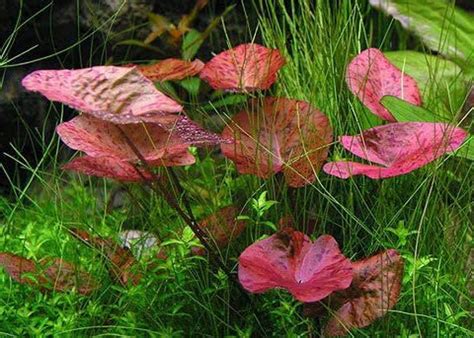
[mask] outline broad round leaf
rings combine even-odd
[[[393,122],[396,121],[389,111],[379,102],[383,96],[389,95],[398,97],[416,105],[421,105],[421,96],[416,81],[411,77],[390,63],[380,50],[374,48],[370,48],[362,52],[353,59],[347,67],[346,80],[350,90],[376,115],[385,120]]]
[[[206,63],[200,74],[201,79],[209,83],[215,89],[220,89],[232,91],[251,91],[261,89],[267,89],[276,81],[276,74],[281,67],[285,64],[285,60],[278,50],[274,49],[270,49],[260,45],[248,43],[240,45],[232,49],[222,52]]]
[[[111,157],[123,161],[128,161],[137,162],[139,159],[124,137],[122,131],[136,147],[144,158],[149,164],[169,166],[188,165],[195,163],[195,158],[187,150],[190,143],[185,141],[174,133],[168,131],[156,124],[147,123],[137,124],[126,124],[118,126],[113,123],[101,120],[91,116],[85,115],[81,115],[59,125],[56,130],[61,138],[70,148],[81,151],[92,157]]]
[[[189,77],[197,75],[202,70],[204,66],[203,62],[197,59],[193,61],[185,61],[185,60],[169,58],[170,59],[165,59],[149,65],[141,65],[137,66],[140,73],[150,80],[155,82],[156,81],[161,81],[180,80]]]
[[[297,300],[304,302],[313,302],[324,298],[334,291],[347,288],[352,280],[352,269],[350,261],[341,253],[334,238],[328,235],[321,236],[313,244],[306,235],[291,228],[286,228],[268,238],[257,242],[247,248],[239,257],[239,281],[245,289],[253,293],[261,293],[274,288],[283,288],[290,292]]]
[[[150,180],[152,179],[151,175],[144,170],[136,168],[128,162],[109,157],[98,157],[84,156],[73,159],[62,167],[65,170],[70,170],[87,175],[113,179],[126,182],[138,182]]]
[[[402,175],[415,170],[435,160],[448,152],[456,150],[462,143],[467,136],[467,132],[462,129],[442,123],[406,122],[404,123],[393,123],[369,129],[356,136],[341,136],[340,141],[344,148],[356,155],[378,165],[365,164],[354,162],[341,161],[326,163],[323,168],[326,173],[346,180],[349,176],[362,175],[375,179],[385,178]]]
[[[96,67],[74,70],[41,70],[31,73],[22,80],[23,85],[27,90],[39,92],[51,100],[61,102],[70,106],[75,109],[95,116],[101,119],[117,123],[155,122],[166,125],[175,121],[177,117],[176,113],[182,111],[182,106],[158,91],[152,82],[141,74],[135,67],[131,68],[110,66],[96,66]]]
[[[361,328],[369,325],[375,320],[385,315],[397,303],[400,292],[404,264],[400,254],[395,250],[391,249],[365,259],[352,263],[353,275],[353,280],[351,286],[347,289],[338,293],[337,297],[341,305],[327,324],[324,331],[327,336],[339,336],[346,335],[351,328]]]
[[[253,174],[263,178],[267,178],[274,173],[283,172],[288,185],[294,187],[300,187],[314,181],[317,173],[327,157],[329,145],[332,141],[332,130],[326,116],[306,102],[281,98],[265,98],[262,104],[256,100],[249,101],[249,111],[243,111],[234,116],[232,120],[222,133],[223,138],[234,138],[236,143],[220,145],[224,155],[234,161],[239,172],[243,174]]]

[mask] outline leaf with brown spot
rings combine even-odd
[[[300,187],[313,182],[316,178],[316,174],[320,169],[328,154],[329,146],[332,141],[332,129],[326,116],[318,110],[310,106],[307,102],[283,98],[266,97],[262,102],[255,100],[250,101],[248,111],[243,111],[234,116],[231,123],[223,130],[222,137],[228,139],[235,138],[235,143],[221,145],[222,153],[235,163],[239,172],[243,174],[253,174],[262,178],[267,178],[274,173],[283,172],[288,185],[292,187]]]
[[[10,253],[0,253],[0,264],[11,277],[16,281],[22,284],[26,284],[40,288],[41,291],[52,290],[62,292],[66,292],[75,288],[80,294],[87,295],[96,289],[98,285],[91,275],[83,271],[81,271],[74,265],[59,258],[49,259],[44,259],[37,264],[32,260]]]
[[[337,310],[325,327],[324,331],[327,336],[338,336],[345,335],[353,328],[360,328],[368,326],[375,320],[383,316],[397,303],[400,292],[404,265],[403,260],[399,253],[394,249],[390,249],[365,259],[352,263],[353,276],[353,280],[351,285],[348,289],[338,293],[336,297],[340,299],[334,303],[342,304]]]

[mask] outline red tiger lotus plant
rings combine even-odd
[[[326,173],[344,179],[356,175],[364,175],[373,179],[387,178],[402,175],[417,169],[437,159],[446,153],[457,149],[467,136],[467,131],[442,123],[414,122],[406,122],[404,123],[393,123],[369,129],[356,136],[342,136],[339,141],[348,151],[375,164],[365,164],[348,161],[339,161],[326,163],[323,168]]]
[[[345,135],[340,137],[339,141],[345,149],[362,158],[368,160],[371,164],[365,164],[349,161],[338,161],[327,163],[323,166],[323,170],[328,174],[344,179],[358,175],[364,175],[373,179],[380,179],[403,175],[422,167],[446,154],[459,148],[468,135],[463,129],[444,123],[414,122],[395,123],[395,119],[390,113],[380,102],[383,97],[389,95],[397,97],[415,105],[421,105],[421,96],[415,80],[392,65],[382,52],[373,47],[362,52],[353,59],[347,67],[346,78],[350,90],[369,108],[371,112],[383,119],[393,123],[376,127],[363,131],[360,135],[354,136]]]
[[[65,142],[76,149],[85,151],[88,155],[73,161],[66,168],[94,175],[130,181],[143,181],[157,190],[191,227],[209,251],[210,247],[205,241],[202,234],[191,214],[187,215],[181,208],[176,198],[169,193],[152,171],[153,165],[185,165],[193,163],[194,159],[187,151],[187,147],[192,144],[217,144],[223,141],[220,137],[203,129],[185,116],[176,115],[183,110],[181,106],[157,90],[152,81],[147,78],[135,67],[98,66],[79,70],[46,70],[34,72],[23,79],[22,84],[29,90],[38,91],[53,101],[59,101],[83,112],[87,117],[81,116],[58,127],[58,131]],[[175,182],[178,187],[180,182]],[[138,166],[139,162],[143,167]]]
[[[254,243],[245,249],[240,256],[238,273],[240,282],[245,289],[253,293],[261,293],[274,288],[282,288],[288,291],[298,300],[304,302],[312,302],[320,300],[326,297],[334,291],[347,288],[352,280],[352,269],[350,261],[342,255],[334,238],[328,235],[323,235],[313,242],[303,233],[290,228],[285,228],[268,238]]]
[[[403,273],[403,260],[396,250],[390,249],[374,256],[351,263],[340,251],[334,238],[328,235],[323,235],[313,242],[304,234],[288,227],[265,239],[255,242],[244,250],[239,258],[239,280],[243,287],[251,293],[260,293],[277,288],[282,288],[290,292],[296,300],[304,303],[304,311],[307,316],[319,317],[325,314],[329,308],[334,311],[323,330],[327,336],[346,335],[350,329],[365,327],[384,315],[397,303],[400,292]]]

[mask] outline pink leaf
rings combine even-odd
[[[347,288],[352,280],[352,270],[350,261],[343,256],[339,249],[336,241],[329,235],[320,236],[313,244],[306,235],[291,228],[285,228],[269,238],[257,242],[248,247],[239,257],[239,279],[244,288],[253,293],[261,293],[274,288],[283,288],[290,292],[297,300],[304,302],[313,302],[324,298],[334,291]]]
[[[134,182],[138,182],[153,179],[150,175],[143,170],[139,169],[137,170],[133,165],[128,162],[119,160],[109,157],[100,157],[83,156],[74,159],[63,166],[63,169],[75,171],[87,175],[108,178],[114,179],[119,181]]]
[[[388,95],[394,96],[405,100],[415,105],[421,105],[421,96],[416,81],[408,75],[402,72],[392,64],[389,61],[379,49],[371,48],[362,52],[353,59],[347,67],[346,80],[351,91],[376,115],[385,120],[393,122],[396,121],[389,111],[379,102],[383,96]]]
[[[442,123],[407,122],[403,123],[393,123],[369,129],[356,136],[341,136],[340,141],[344,148],[356,155],[371,162],[380,165],[375,165],[341,161],[324,164],[323,170],[330,175],[345,179],[351,176],[364,175],[374,179],[379,179],[402,175],[415,170],[435,160],[448,152],[453,151],[459,147],[467,136],[467,132],[462,129]]]
[[[185,141],[174,133],[168,131],[156,124],[147,123],[137,124],[126,124],[118,126],[110,122],[104,121],[94,117],[86,115],[81,115],[67,122],[61,124],[57,127],[57,131],[61,138],[70,148],[81,151],[92,157],[111,157],[121,161],[130,161],[137,162],[139,159],[134,151],[128,144],[120,129],[125,134],[140,152],[144,159],[151,164],[169,166],[189,165],[195,163],[195,158],[187,151],[190,143]]]
[[[203,62],[197,59],[193,61],[187,61],[178,59],[168,58],[149,65],[139,65],[138,70],[147,78],[152,81],[161,81],[180,80],[189,77],[197,75],[202,70],[204,66]]]
[[[281,67],[285,64],[285,60],[278,50],[274,49],[270,49],[257,44],[242,44],[232,49],[222,52],[216,56],[206,64],[200,74],[201,79],[209,83],[215,89],[220,89],[234,91],[251,91],[259,89],[267,89],[276,81],[276,74]]]
[[[27,90],[39,92],[51,100],[61,102],[81,111],[111,122],[120,123],[155,122],[166,125],[175,121],[177,117],[175,113],[182,111],[182,107],[174,101],[157,90],[152,82],[145,77],[135,68],[108,66],[96,66],[96,67],[74,70],[41,70],[33,72],[23,79],[22,84]]]
[[[268,178],[272,173],[283,172],[288,184],[293,187],[303,186],[314,181],[317,173],[326,159],[329,145],[332,141],[332,131],[329,121],[325,115],[305,102],[281,98],[265,98],[263,104],[256,100],[251,101],[249,105],[249,111],[243,111],[234,116],[232,122],[223,130],[222,137],[229,139],[234,138],[236,143],[228,144],[222,144],[221,148],[224,155],[234,161],[239,172],[243,174],[253,174],[263,178]]]
[[[349,288],[334,295],[336,301],[339,305],[339,307],[327,324],[324,331],[327,336],[339,336],[346,335],[351,328],[361,328],[369,325],[375,320],[385,315],[397,303],[400,292],[404,264],[400,254],[395,250],[391,249],[366,259],[352,263],[353,273],[353,282]]]

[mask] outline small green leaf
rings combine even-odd
[[[465,158],[474,161],[474,136],[470,135],[469,137],[454,154],[455,156]]]
[[[194,29],[192,29],[184,35],[182,46],[182,58],[185,60],[191,60],[194,58],[198,51],[204,40],[203,34]]]
[[[241,104],[247,101],[248,97],[246,95],[236,94],[232,94],[224,97],[218,100],[211,102],[208,104],[202,106],[201,108],[204,110],[210,110],[228,106],[239,104]]]
[[[381,100],[382,105],[387,108],[397,121],[402,122],[447,122],[445,118],[419,106],[414,105],[394,96],[384,96]]]
[[[197,96],[199,92],[201,84],[201,82],[200,78],[196,77],[191,77],[178,82],[180,86],[184,88],[191,96]]]

